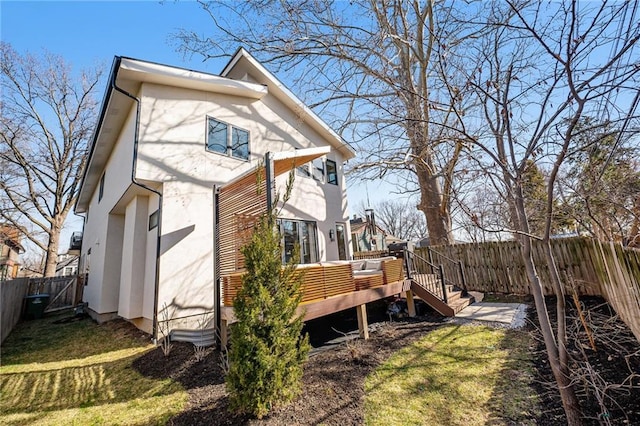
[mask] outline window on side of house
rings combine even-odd
[[[100,180],[99,184],[99,188],[98,201],[99,203],[102,199],[104,194],[104,187],[105,177],[105,173],[103,173]]]
[[[320,182],[324,182],[324,173],[325,171],[324,162],[322,158],[317,158],[311,162],[312,175],[314,179]]]
[[[299,247],[300,251],[300,263],[306,264],[313,263],[318,261],[317,227],[315,222],[298,220],[280,219],[279,226],[283,250],[282,259],[283,263],[288,262],[293,256],[296,243]]]
[[[207,116],[207,135],[206,148],[208,151],[215,152],[235,158],[248,160],[250,152],[249,145],[249,132],[226,123]]]
[[[148,229],[150,231],[158,226],[159,212],[160,211],[156,210],[149,216],[149,220]]]
[[[326,161],[326,165],[327,183],[335,185],[338,185],[337,165],[335,161],[327,159]]]

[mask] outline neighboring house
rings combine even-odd
[[[352,244],[354,252],[378,251],[387,250],[388,245],[386,232],[378,226],[365,219],[355,217],[350,220]]]
[[[172,328],[193,329],[211,326],[216,308],[220,309],[220,271],[240,270],[244,264],[239,249],[247,239],[257,216],[248,213],[258,201],[256,175],[275,186],[267,185],[266,205],[274,204],[274,192],[284,193],[288,169],[307,168],[308,176],[296,176],[290,200],[279,212],[279,224],[287,261],[296,242],[301,246],[302,263],[352,258],[343,163],[355,156],[354,150],[246,51],[240,48],[219,76],[123,57],[115,57],[75,210],[85,214],[79,273],[89,273],[83,297],[93,318],[100,320],[121,316],[157,337],[169,319]]]
[[[430,242],[429,237],[424,237],[415,242],[415,247],[418,248],[424,248],[430,246]]]
[[[25,251],[20,242],[20,231],[12,225],[4,224],[0,224],[0,281],[9,280],[17,277],[20,269],[19,254]]]
[[[78,274],[78,269],[79,257],[80,256],[68,253],[63,254],[59,254],[56,269],[56,276],[70,276]]]

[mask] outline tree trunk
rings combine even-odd
[[[56,273],[57,261],[61,228],[61,226],[57,225],[51,228],[49,240],[47,246],[46,254],[45,267],[43,273],[43,277],[54,277]]]
[[[518,222],[518,228],[526,234],[520,236],[521,251],[527,275],[529,281],[544,342],[550,365],[560,394],[568,425],[573,426],[582,425],[582,416],[575,390],[571,382],[570,373],[567,362],[567,356],[565,342],[557,342],[549,317],[542,287],[532,255],[532,239],[529,235],[529,229],[521,191],[518,190],[516,202],[518,217],[513,220]],[[558,323],[564,323],[565,321],[564,300],[558,304]],[[561,336],[566,339],[563,331]],[[557,298],[563,298],[562,293]]]
[[[416,165],[416,172],[420,189],[421,198],[418,207],[424,214],[426,219],[430,245],[444,245],[453,243],[449,211],[443,207],[443,192],[437,176],[430,172],[429,168],[433,169],[431,158],[423,158],[430,154],[423,154],[420,163]]]
[[[420,172],[418,176],[420,187],[421,196],[419,208],[425,215],[429,237],[429,245],[436,245],[451,244],[452,242],[448,212],[443,212],[440,186],[436,177],[430,176],[426,173]]]

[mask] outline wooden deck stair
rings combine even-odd
[[[452,285],[446,285],[447,299],[447,303],[427,288],[414,279],[410,279],[412,292],[439,313],[445,316],[452,317],[469,305],[475,302],[475,298],[471,295],[463,296],[463,291],[458,289]],[[437,277],[433,277],[430,281],[429,287],[434,288],[442,288],[440,281]]]

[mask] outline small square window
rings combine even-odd
[[[158,226],[158,218],[159,213],[158,210],[155,210],[149,217],[149,225],[148,227],[149,231],[150,231]]]
[[[309,170],[309,164],[307,163],[304,164],[296,168],[296,174],[299,176],[306,177],[310,177],[311,175],[310,171]]]
[[[103,197],[104,191],[104,187],[105,175],[104,172],[100,180],[99,187],[98,202],[100,202]]]
[[[338,185],[337,165],[335,161],[331,160],[327,160],[326,163],[327,183],[331,184]]]

